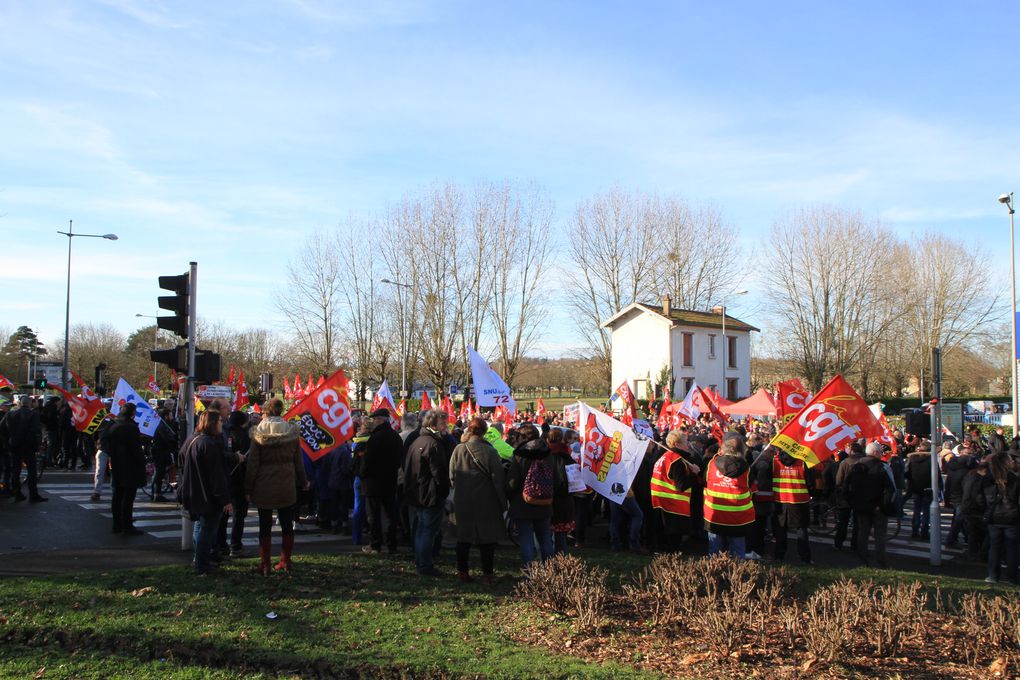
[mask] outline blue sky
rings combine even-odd
[[[54,233],[73,218],[76,231],[119,234],[120,241],[75,240],[72,321],[106,321],[127,332],[139,326],[134,313],[156,314],[157,275],[183,272],[189,259],[200,262],[200,314],[240,327],[269,325],[281,330],[272,302],[287,261],[305,234],[356,215],[377,216],[403,196],[436,182],[510,178],[538,182],[553,194],[560,224],[568,221],[577,200],[612,186],[672,193],[716,206],[760,255],[747,261],[750,272],[769,266],[761,242],[773,219],[797,207],[819,202],[854,208],[879,217],[904,236],[931,228],[978,241],[989,255],[977,265],[996,278],[1008,272],[1008,219],[996,196],[1019,187],[1020,98],[1015,87],[1020,4],[1005,2],[796,3],[600,2],[435,3],[395,0],[332,3],[315,0],[191,2],[9,0],[0,4],[0,226],[6,265],[0,269],[0,326],[31,325],[49,342],[63,335],[66,239]],[[767,325],[753,294],[742,303],[752,324]],[[546,338],[542,350],[556,354],[571,343]],[[755,290],[753,272],[743,286]]]

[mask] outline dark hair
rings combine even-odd
[[[201,434],[214,435],[218,434],[217,430],[220,423],[221,415],[219,411],[212,409],[207,409],[200,414],[198,423],[196,427],[196,432]]]
[[[119,417],[126,419],[133,419],[136,413],[137,409],[136,405],[131,402],[127,402],[121,406],[119,413]],[[25,401],[23,398],[23,402]]]
[[[547,439],[548,443],[555,443],[562,442],[564,438],[563,430],[551,428],[548,433]]]
[[[485,420],[479,417],[473,417],[468,422],[466,426],[466,433],[474,436],[483,437],[488,429],[488,426]]]
[[[1006,488],[1009,471],[1009,464],[1008,455],[1003,452],[998,452],[986,457],[989,467],[989,471],[1000,491],[1004,493]]]
[[[278,398],[273,398],[266,402],[263,408],[265,415],[270,416],[282,416],[284,404],[282,400]]]

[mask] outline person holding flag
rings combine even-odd
[[[136,414],[136,404],[127,401],[121,406],[115,422],[106,432],[101,445],[110,459],[113,492],[112,497],[113,533],[127,536],[144,534],[133,525],[133,508],[137,490],[146,484],[145,458],[143,453],[139,428],[135,420]]]

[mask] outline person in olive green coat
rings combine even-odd
[[[487,583],[492,583],[495,544],[506,534],[503,517],[506,509],[505,476],[501,458],[493,447],[484,438],[488,426],[483,419],[475,417],[468,423],[461,443],[454,450],[451,456],[449,468],[450,480],[454,495],[454,509],[457,531],[456,553],[459,580],[470,581],[469,568],[469,552],[472,545],[478,546],[481,554],[483,577]]]

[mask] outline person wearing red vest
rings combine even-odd
[[[812,564],[808,530],[810,522],[809,503],[810,498],[809,491],[814,481],[812,472],[803,461],[794,458],[783,452],[776,451],[771,458],[772,488],[775,503],[773,527],[774,545],[773,557],[777,562],[784,559],[787,547],[787,536],[789,529],[797,533],[797,551],[801,561],[807,564]]]
[[[689,532],[691,512],[691,490],[693,485],[697,483],[700,468],[693,460],[693,455],[687,450],[687,441],[685,432],[674,430],[669,433],[666,440],[667,449],[654,464],[650,484],[651,505],[663,524],[665,547],[667,552],[678,552],[684,535]]]
[[[755,515],[750,488],[749,475],[749,463],[746,457],[746,445],[743,437],[736,432],[728,433],[719,448],[719,453],[706,464],[706,486],[704,494],[704,520],[709,542],[709,554],[716,554],[724,549],[737,559],[745,559],[745,539],[755,520]]]
[[[755,512],[755,521],[750,528],[746,541],[747,559],[754,560],[762,559],[766,552],[765,545],[766,531],[772,518],[774,495],[772,488],[772,457],[776,450],[769,446],[764,446],[764,451],[760,446],[756,452],[752,447],[753,461],[751,465],[750,475],[752,496]]]

